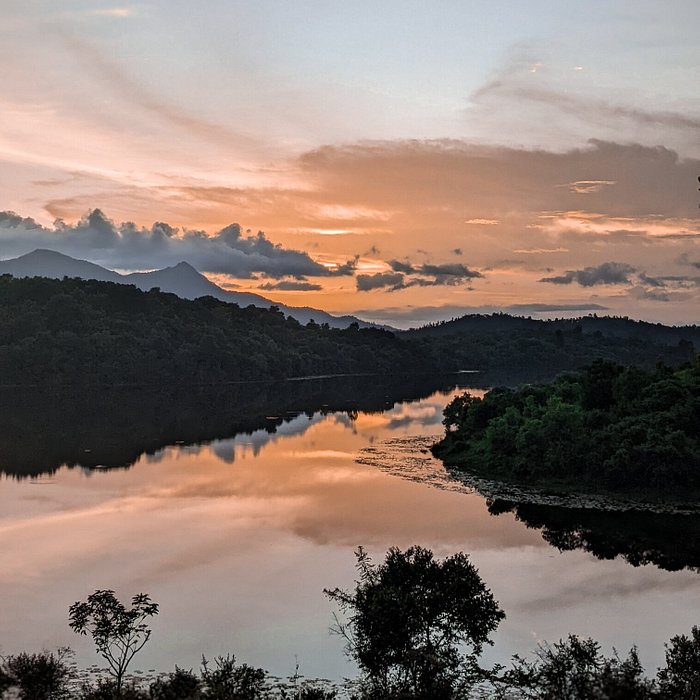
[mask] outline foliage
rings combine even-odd
[[[568,484],[613,490],[647,490],[651,492],[700,491],[700,359],[675,370],[662,365],[650,371],[598,361],[578,374],[563,375],[549,385],[525,386],[516,391],[495,388],[481,399],[466,395],[456,398],[445,410],[446,437],[434,447],[434,453],[449,464],[492,477],[526,481],[536,484]]]
[[[0,693],[12,687],[16,688],[22,700],[57,700],[68,697],[68,685],[73,673],[69,660],[72,656],[72,651],[67,648],[61,648],[55,653],[46,651],[30,654],[24,652],[2,658],[0,665]]]
[[[208,661],[203,656],[202,663],[202,681],[205,687],[204,697],[213,700],[260,700],[265,697],[265,673],[263,669],[254,668],[246,664],[236,665],[234,655],[229,655],[225,657],[221,656],[214,658],[214,667],[210,668]]]
[[[165,678],[158,679],[151,684],[150,689],[150,697],[154,700],[196,700],[202,697],[201,690],[202,683],[199,677],[191,670],[185,670],[180,668],[176,665],[174,671]]]
[[[128,609],[117,598],[113,590],[97,590],[89,596],[86,601],[73,603],[69,609],[69,625],[77,633],[85,635],[89,632],[101,656],[107,661],[116,684],[116,696],[121,697],[123,678],[127,668],[136,653],[141,650],[150,638],[151,630],[146,622],[147,618],[158,614],[158,604],[154,603],[147,594],[140,593],[132,597],[132,607]]]
[[[431,551],[414,546],[403,552],[396,548],[389,549],[383,564],[374,565],[362,547],[356,553],[359,578],[353,593],[337,589],[324,592],[349,615],[348,625],[339,624],[337,629],[348,641],[347,651],[364,672],[367,697],[399,697],[452,698],[460,682],[468,682],[468,675],[475,670],[475,660],[489,636],[505,616],[466,555],[458,553],[442,561],[435,560]],[[462,652],[462,645],[469,646],[469,653]]]
[[[116,697],[122,700],[149,700],[149,693],[139,687],[133,682],[123,682],[120,688],[117,687],[117,682],[113,679],[99,678],[95,684],[86,683],[81,687],[79,696],[80,700],[115,700]]]
[[[275,379],[321,374],[455,371],[460,369],[507,370],[538,376],[577,367],[598,358],[652,366],[659,358],[676,365],[694,355],[692,338],[700,337],[697,328],[673,329],[645,324],[635,331],[581,332],[580,325],[541,322],[499,315],[470,317],[468,324],[404,333],[352,325],[343,330],[310,322],[305,327],[273,306],[267,309],[251,306],[244,308],[209,297],[189,301],[154,289],[146,293],[128,285],[77,279],[18,278],[4,275],[0,277],[0,375],[4,385],[52,387],[110,385],[214,384],[222,382]]]
[[[700,628],[693,626],[690,637],[684,635],[674,636],[666,646],[666,667],[660,670],[658,674],[659,685],[663,696],[669,698],[684,698],[695,700],[700,699]]]
[[[520,697],[542,700],[623,700],[630,697],[639,700],[657,697],[655,683],[646,678],[635,648],[631,649],[627,658],[621,660],[616,651],[610,659],[601,654],[599,644],[593,640],[569,635],[567,639],[553,644],[541,644],[535,652],[536,658],[532,663],[515,656],[513,668],[505,673],[501,681],[508,687],[518,689]]]
[[[389,371],[417,371],[426,366],[428,358],[424,350],[390,332],[372,328],[361,329],[356,326],[342,330],[316,324],[301,325],[273,307],[266,309],[251,306],[244,308],[206,296],[192,301],[154,290],[145,293],[131,286],[90,280],[29,278],[22,279],[0,276],[0,374],[3,384],[53,386],[204,384],[237,381],[262,380],[335,373],[371,373]]]

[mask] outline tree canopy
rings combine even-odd
[[[482,648],[505,615],[465,554],[459,553],[440,561],[435,559],[431,551],[414,545],[405,551],[394,548],[389,550],[383,563],[375,566],[361,547],[356,552],[359,580],[353,593],[334,588],[325,592],[350,616],[347,625],[341,623],[338,629],[348,641],[348,652],[364,672],[368,697],[387,698],[405,696],[437,699],[454,697],[460,682],[466,682]]]
[[[700,360],[674,370],[661,364],[651,371],[599,361],[579,373],[563,375],[549,385],[524,386],[516,391],[497,388],[478,398],[467,393],[453,400],[444,411],[445,438],[434,447],[434,453],[451,465],[486,476],[521,481],[541,486],[557,485],[606,490],[700,493]]]

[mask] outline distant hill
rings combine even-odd
[[[52,250],[39,249],[14,259],[0,261],[0,274],[10,274],[16,277],[42,277],[60,279],[65,277],[87,279],[133,285],[145,292],[156,287],[185,299],[193,299],[209,296],[228,303],[235,303],[242,307],[251,305],[262,308],[276,307],[287,316],[291,316],[304,325],[313,320],[319,324],[328,323],[329,327],[344,328],[355,322],[361,327],[377,327],[376,325],[348,315],[338,317],[321,310],[308,307],[292,307],[280,304],[257,294],[224,290],[209,280],[188,263],[183,261],[174,266],[149,272],[141,272],[123,275],[85,260],[79,260]]]
[[[342,330],[325,324],[303,324],[276,309],[230,304],[207,295],[189,300],[153,287],[147,292],[128,284],[76,278],[18,277],[0,274],[0,386],[38,386],[203,384],[337,374],[434,373],[475,369],[501,376],[517,374],[519,381],[538,381],[601,359],[628,365],[654,366],[661,361],[677,366],[695,358],[693,343],[683,338],[676,345],[647,338],[607,336],[600,332],[584,333],[579,324],[567,331],[546,323],[524,328],[507,327],[510,322],[501,317],[502,327],[481,332],[413,335],[354,325]],[[198,279],[196,271],[187,268],[177,279],[190,275],[193,285]],[[167,282],[167,269],[154,279]],[[513,319],[519,325],[527,320]]]
[[[243,307],[206,296],[190,301],[154,288],[146,292],[128,284],[69,278],[59,279],[0,275],[0,383],[7,386],[200,384],[277,379],[314,375],[419,372],[428,364],[424,349],[401,339],[388,331],[354,325],[342,330],[318,323],[305,325],[273,308]]]
[[[0,274],[10,274],[16,277],[44,277],[60,279],[64,277],[75,277],[120,283],[124,283],[124,277],[117,273],[85,260],[79,260],[52,250],[42,249],[37,250],[14,259],[0,261]]]
[[[700,327],[695,325],[687,326],[667,326],[662,324],[637,321],[624,317],[590,315],[584,317],[569,319],[542,320],[509,315],[502,313],[489,314],[473,314],[407,331],[403,334],[408,337],[419,338],[458,335],[480,335],[504,332],[526,332],[531,335],[552,334],[559,330],[563,333],[570,334],[578,332],[585,334],[600,334],[605,337],[635,339],[662,345],[676,345],[683,341],[692,342],[696,347],[700,347]]]

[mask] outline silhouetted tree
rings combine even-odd
[[[0,660],[0,697],[5,697],[2,692],[13,687],[21,700],[61,700],[69,697],[68,688],[68,682],[72,674],[72,669],[68,662],[73,652],[67,648],[61,648],[56,653],[45,651],[38,653],[30,654],[25,652],[5,657]]]
[[[98,590],[88,596],[87,601],[74,603],[69,609],[69,625],[77,633],[84,635],[90,633],[99,653],[107,662],[116,683],[115,696],[121,697],[123,678],[127,668],[136,653],[141,650],[150,638],[151,630],[146,623],[146,619],[158,614],[158,604],[154,603],[147,594],[140,593],[132,597],[132,607],[128,609],[119,601],[113,590]]]
[[[396,548],[389,549],[383,564],[375,566],[361,547],[356,552],[359,579],[353,593],[339,589],[325,590],[326,595],[350,615],[348,624],[338,623],[336,630],[348,641],[347,651],[364,672],[366,698],[417,697],[437,699],[455,697],[459,684],[469,684],[471,673],[478,669],[475,658],[505,615],[465,554],[458,553],[442,561],[435,560],[432,552],[416,545],[403,552]],[[460,649],[461,644],[470,647],[469,654]]]
[[[690,638],[686,635],[679,635],[672,638],[666,646],[666,667],[660,670],[658,674],[659,686],[663,697],[672,698],[681,698],[685,700],[695,700],[700,699],[700,628],[693,626]]]

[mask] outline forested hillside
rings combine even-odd
[[[357,373],[419,370],[426,362],[420,348],[385,331],[354,326],[342,330],[311,324],[304,326],[277,311],[252,307],[243,308],[208,297],[190,301],[157,291],[143,292],[131,286],[90,280],[32,278],[16,279],[5,275],[0,278],[0,374],[3,384],[149,384],[166,382],[193,383],[270,379],[329,373]]]
[[[37,386],[195,384],[278,379],[309,375],[351,373],[426,373],[472,370],[517,374],[519,381],[549,378],[564,370],[578,368],[598,358],[630,365],[654,366],[659,360],[675,366],[695,357],[692,343],[671,333],[665,343],[657,337],[624,337],[582,332],[580,324],[561,328],[547,324],[529,325],[526,319],[477,317],[478,332],[441,334],[425,333],[395,333],[379,329],[361,329],[356,323],[342,330],[311,322],[303,325],[274,308],[242,307],[207,297],[190,301],[154,289],[146,293],[128,285],[77,279],[17,278],[0,276],[0,381],[1,385]]]

